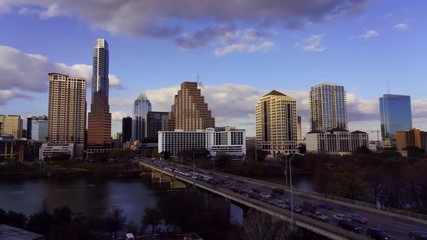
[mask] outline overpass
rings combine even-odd
[[[247,207],[252,208],[288,222],[292,222],[291,212],[287,210],[265,202],[247,197],[247,196],[233,192],[223,187],[211,184],[188,177],[181,174],[177,174],[171,171],[166,170],[160,166],[147,162],[142,162],[139,164],[158,172],[162,175],[166,175],[184,182],[218,195]],[[363,235],[355,233],[339,228],[338,226],[319,221],[304,215],[298,214],[293,214],[293,221],[296,226],[318,234],[326,237],[330,239],[335,239],[339,240],[344,239],[370,239]]]

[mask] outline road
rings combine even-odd
[[[347,217],[353,214],[357,214],[367,221],[365,224],[359,224],[363,229],[361,234],[366,235],[366,230],[371,227],[382,228],[395,239],[410,239],[408,235],[409,231],[427,231],[427,221],[417,220],[390,213],[341,202],[333,201],[301,192],[293,192],[294,214],[298,214],[294,210],[303,210],[301,214],[307,216],[312,216],[314,211],[319,211],[328,217],[323,218],[328,223],[338,227],[336,218],[337,214],[341,214]],[[282,208],[290,210],[291,195],[289,191],[278,184],[261,181],[218,172],[213,172],[187,166],[175,164],[165,161],[157,160],[139,159],[146,164],[154,166],[172,174],[178,175],[211,184],[217,188],[223,188],[253,199]],[[318,205],[323,205],[323,208]]]

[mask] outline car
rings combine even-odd
[[[292,211],[296,213],[301,214],[303,213],[303,209],[302,209],[298,206],[296,205],[295,204],[291,210],[291,205],[289,204],[284,205],[287,206],[284,208],[290,211],[292,210]]]
[[[333,214],[332,216],[334,220],[338,221],[343,220],[351,220],[349,217],[344,214]]]
[[[410,239],[417,240],[427,240],[427,231],[410,231],[408,234],[410,238]]]
[[[311,212],[310,211],[309,216],[313,218],[324,222],[328,222],[329,220],[328,216],[324,215],[322,212],[318,211],[313,211],[315,212]]]
[[[305,211],[314,213],[312,212],[315,212],[317,210],[317,206],[314,204],[310,202],[305,201],[299,206]]]
[[[333,210],[334,208],[334,206],[333,205],[328,203],[322,202],[323,203],[319,203],[318,206],[320,208],[328,210]]]
[[[373,239],[380,240],[393,240],[394,238],[383,229],[381,228],[368,228],[366,232],[366,235],[371,238]]]
[[[352,231],[357,233],[361,233],[363,229],[362,228],[362,227],[352,221],[348,219],[345,219],[338,221],[338,226],[346,230]]]
[[[348,217],[354,222],[361,224],[366,224],[368,223],[368,219],[365,217],[359,214],[353,213],[354,214],[349,214]]]
[[[285,193],[284,189],[279,188],[275,188],[271,191],[274,191],[272,192],[279,195],[283,195]]]

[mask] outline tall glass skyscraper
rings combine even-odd
[[[347,120],[346,95],[344,88],[345,87],[334,84],[321,83],[321,84],[311,87],[310,96],[310,111],[311,131],[319,131],[324,132],[336,128],[344,129],[347,130],[348,121]]]
[[[108,100],[109,96],[109,77],[108,79],[109,71],[109,55],[108,44],[105,39],[96,39],[95,46],[93,52],[93,69],[91,94],[92,104],[93,102],[94,96],[97,91],[102,91]]]
[[[134,104],[132,122],[132,139],[142,141],[146,136],[146,130],[145,126],[148,112],[151,111],[151,103],[148,99],[145,94],[142,93],[135,101]]]
[[[411,103],[410,96],[399,95],[389,94],[385,94],[379,98],[381,125],[381,134],[382,138],[395,138],[395,135],[398,130],[407,130],[412,128],[412,124]]]

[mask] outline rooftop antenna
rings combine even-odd
[[[200,77],[197,73],[197,82],[198,86],[201,86],[199,87],[204,88],[204,86],[202,82],[200,81]]]
[[[390,94],[390,83],[389,78],[387,83],[388,85],[388,94]]]

